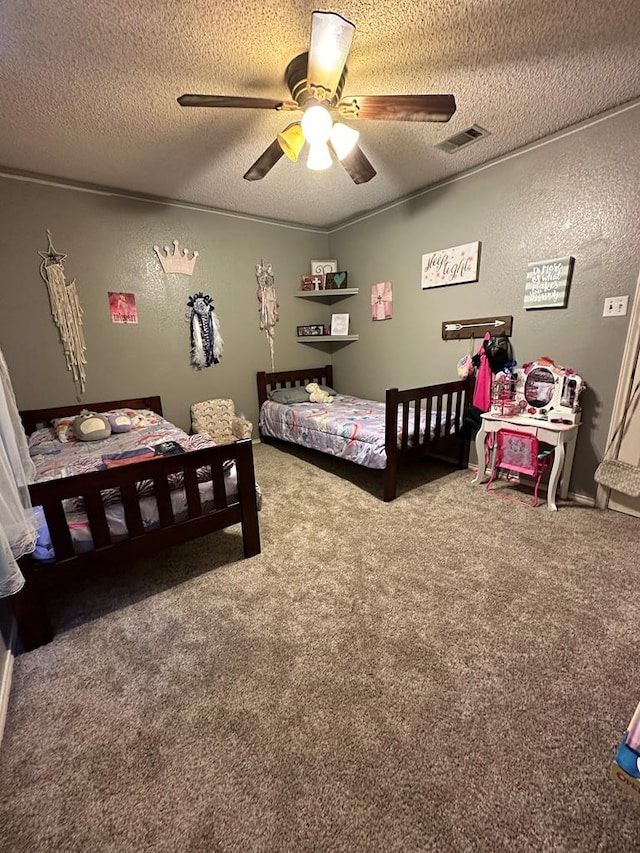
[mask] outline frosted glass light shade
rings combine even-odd
[[[326,142],[310,144],[309,153],[307,163],[308,168],[312,170],[319,171],[325,170],[331,167],[332,163],[331,155]]]
[[[309,86],[320,85],[330,92],[329,98],[334,95],[345,64],[355,30],[355,25],[336,13],[328,12],[313,12],[312,17],[312,23],[307,78]]]
[[[306,141],[310,144],[326,143],[329,139],[332,128],[332,119],[327,109],[320,105],[314,105],[306,110],[302,119],[301,124],[302,132]]]
[[[284,154],[295,163],[305,142],[300,123],[297,122],[290,125],[277,135],[277,140]]]
[[[337,121],[332,128],[330,138],[331,144],[339,160],[343,160],[353,149],[358,141],[359,135],[358,131],[343,124]]]

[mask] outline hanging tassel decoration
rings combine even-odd
[[[86,385],[86,346],[84,338],[82,318],[84,312],[80,305],[75,279],[68,284],[65,279],[63,262],[67,255],[56,252],[53,246],[51,232],[47,230],[49,245],[47,251],[37,253],[43,258],[40,268],[40,273],[47,286],[53,319],[59,330],[68,370],[72,372],[74,383],[80,386],[80,393],[84,393]]]
[[[222,354],[224,343],[220,331],[220,325],[212,303],[212,297],[200,292],[189,297],[187,305],[191,308],[190,316],[191,346],[191,364],[198,369],[203,369],[219,362]]]
[[[262,258],[261,263],[256,265],[256,276],[258,284],[258,290],[257,294],[259,305],[260,329],[265,331],[270,351],[271,371],[275,370],[274,352],[275,326],[279,319],[279,308],[272,265],[266,264]]]

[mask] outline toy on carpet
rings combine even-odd
[[[328,404],[333,402],[333,397],[319,386],[318,383],[313,382],[306,385],[306,390],[310,395],[310,402]]]

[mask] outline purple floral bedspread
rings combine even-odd
[[[260,414],[260,430],[264,435],[291,442],[335,456],[343,458],[369,468],[382,469],[386,467],[385,434],[385,403],[339,394],[333,398],[333,404],[300,403],[287,405],[268,401],[263,404]],[[424,438],[426,415],[424,409],[421,414],[420,436]],[[413,432],[413,410],[409,410],[409,431]],[[434,434],[436,415],[431,413],[431,436]],[[399,417],[398,436],[401,437],[402,423]]]

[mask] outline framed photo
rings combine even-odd
[[[319,274],[324,276],[327,273],[338,271],[337,259],[330,259],[326,260],[311,260],[311,275]]]
[[[348,286],[348,273],[345,271],[338,271],[334,272],[330,272],[325,274],[325,289],[346,289]]]
[[[331,327],[331,336],[344,336],[348,335],[349,323],[349,313],[345,314],[332,314]]]
[[[323,324],[311,324],[309,325],[305,325],[297,326],[297,337],[324,336],[324,328]]]

